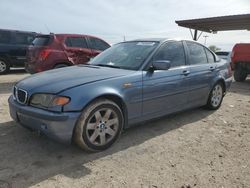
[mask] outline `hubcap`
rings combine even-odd
[[[215,86],[212,92],[212,94],[211,103],[213,107],[218,107],[222,99],[223,94],[223,90],[221,86],[221,84],[220,86],[219,84]]]
[[[4,72],[6,69],[6,64],[2,61],[0,61],[0,72]]]
[[[92,117],[88,121],[86,129],[87,133],[87,137],[91,144],[99,146],[102,146],[106,144],[112,140],[115,136],[117,134],[119,122],[117,113],[113,110],[109,108],[104,108],[95,112]]]

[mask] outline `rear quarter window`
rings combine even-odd
[[[110,47],[110,45],[105,42],[101,40],[96,38],[91,38],[90,36],[89,40],[91,44],[91,48],[97,50],[103,51]]]
[[[51,40],[51,36],[40,36],[36,37],[32,43],[34,46],[45,46],[49,44]]]
[[[215,58],[213,54],[207,49],[205,48],[206,53],[207,57],[208,63],[214,63],[215,62]]]

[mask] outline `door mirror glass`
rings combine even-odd
[[[171,65],[170,61],[166,60],[158,60],[153,62],[153,67],[151,67],[155,70],[168,70],[171,66]]]

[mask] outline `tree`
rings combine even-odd
[[[222,50],[214,45],[210,45],[208,48],[214,52],[216,52],[220,50]]]

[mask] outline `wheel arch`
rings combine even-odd
[[[54,69],[57,65],[62,64],[69,66],[72,66],[73,64],[69,62],[63,61],[58,61],[60,62],[56,62],[53,67]]]
[[[118,95],[113,93],[108,93],[106,94],[102,94],[98,96],[97,96],[88,102],[82,109],[82,110],[85,109],[85,108],[96,100],[104,98],[105,99],[107,99],[116,103],[120,108],[123,114],[124,118],[124,126],[122,127],[126,128],[127,126],[128,116],[127,107],[124,101],[121,96]]]
[[[224,94],[226,91],[226,84],[224,79],[223,78],[219,78],[215,83],[214,85],[217,83],[222,83],[223,89]]]
[[[209,94],[211,92],[213,88],[217,83],[221,83],[223,87],[223,95],[225,95],[227,87],[226,89],[226,83],[224,78],[222,77],[217,77],[219,78],[215,79],[211,86]]]

